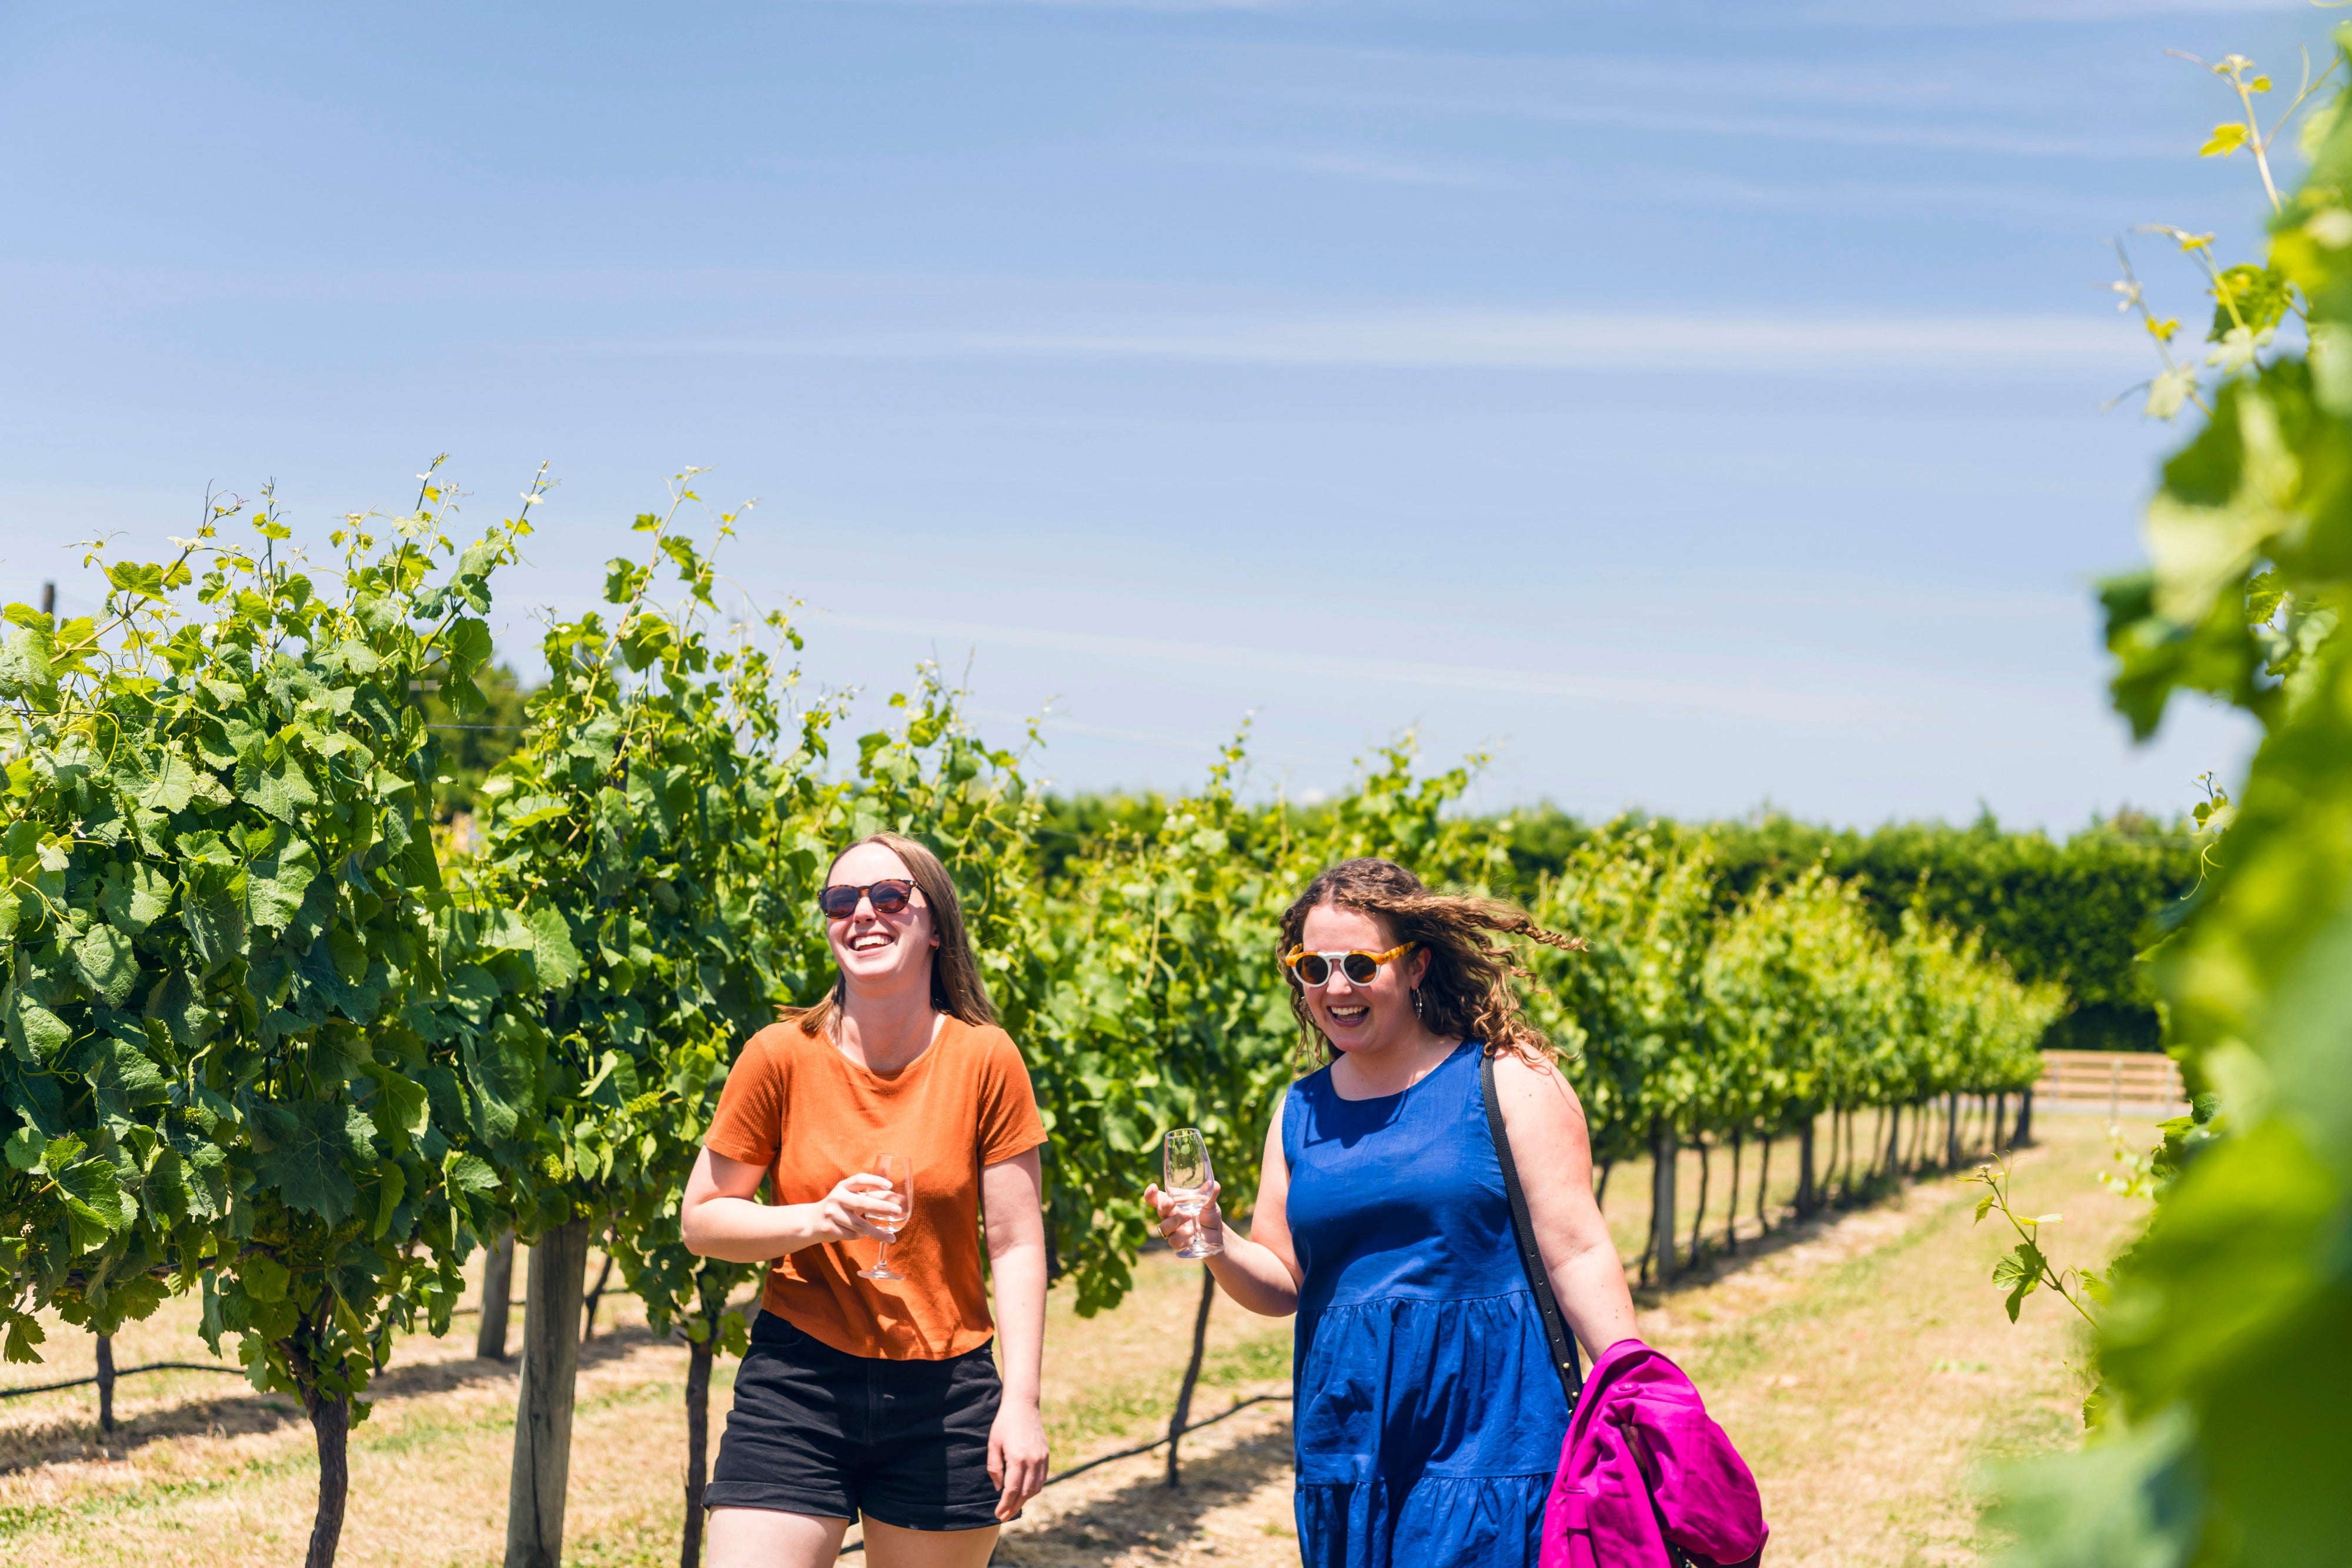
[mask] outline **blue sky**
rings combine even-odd
[[[308,535],[347,510],[405,506],[425,459],[448,450],[476,526],[505,512],[543,459],[562,482],[500,604],[501,650],[528,666],[535,607],[580,608],[670,473],[698,464],[712,501],[760,500],[722,565],[761,604],[803,601],[807,684],[888,691],[922,657],[966,669],[982,727],[1006,736],[1051,701],[1040,770],[1067,788],[1190,784],[1239,719],[1255,713],[1257,788],[1330,790],[1370,747],[1412,726],[1434,760],[1492,749],[1478,800],[1718,815],[1771,803],[1839,822],[1976,812],[2065,830],[2126,802],[2172,810],[2247,747],[2226,715],[2179,710],[2165,741],[2137,752],[2105,711],[2089,582],[2137,559],[2137,513],[2170,430],[2103,403],[2150,368],[2107,293],[2113,236],[2162,220],[2253,245],[2259,193],[2246,165],[2189,156],[2228,106],[2217,83],[2164,51],[2246,52],[2289,78],[2326,18],[2301,6],[2095,0],[1698,4],[1068,4],[274,7],[15,5],[0,26],[0,595],[89,600],[63,545],[106,531],[133,549],[187,530],[208,485],[251,496],[268,479]],[[2189,273],[2148,241],[2135,253],[2163,305],[2202,318]]]

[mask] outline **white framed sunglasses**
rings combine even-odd
[[[1335,966],[1352,984],[1364,985],[1371,983],[1380,967],[1410,952],[1415,944],[1405,943],[1381,954],[1360,950],[1310,952],[1298,946],[1280,960],[1307,987],[1321,987],[1327,983]]]

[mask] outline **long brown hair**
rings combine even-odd
[[[1558,1051],[1543,1033],[1525,1019],[1511,981],[1529,975],[1495,934],[1520,936],[1564,950],[1582,950],[1585,939],[1545,930],[1517,906],[1489,898],[1433,893],[1411,871],[1385,859],[1361,858],[1342,862],[1321,872],[1283,915],[1278,955],[1286,955],[1302,944],[1304,924],[1310,911],[1326,904],[1370,914],[1388,929],[1391,945],[1409,943],[1430,959],[1416,993],[1423,1025],[1438,1034],[1482,1040],[1488,1054],[1508,1050],[1544,1066],[1557,1061]],[[1286,967],[1292,1009],[1302,1029],[1302,1045],[1320,1039],[1296,971]]]
[[[929,982],[930,1006],[971,1026],[992,1024],[997,1020],[963,920],[954,883],[940,859],[926,846],[902,835],[883,831],[839,850],[829,865],[827,874],[852,850],[870,843],[889,849],[906,865],[931,915],[939,943],[932,955]],[[825,998],[812,1007],[780,1009],[781,1019],[795,1022],[806,1036],[829,1034],[845,997],[845,981],[837,974]]]

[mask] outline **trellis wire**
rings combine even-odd
[[[246,1369],[241,1366],[169,1361],[117,1369],[112,1375],[116,1379],[150,1372],[167,1370],[207,1371],[243,1375]],[[88,1376],[41,1385],[0,1388],[0,1400],[68,1389],[98,1384],[100,1375],[94,1374]]]

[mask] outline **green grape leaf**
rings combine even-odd
[[[442,644],[455,679],[462,681],[470,680],[475,673],[488,663],[494,653],[491,636],[485,622],[474,617],[460,617],[449,627]]]
[[[2031,1241],[2021,1241],[1996,1262],[1991,1277],[1993,1284],[2010,1291],[2004,1304],[2011,1322],[2017,1322],[2023,1298],[2041,1285],[2047,1262],[2041,1249]]]
[[[45,629],[21,626],[0,638],[0,699],[46,705],[55,700],[55,679],[51,664],[51,637]]]
[[[44,1142],[63,1135],[68,1130],[63,1088],[55,1074],[22,1061],[13,1052],[0,1055],[0,1104],[24,1120],[19,1131],[29,1130]]]
[[[292,1104],[263,1103],[255,1108],[254,1124],[263,1144],[258,1163],[261,1175],[278,1197],[289,1207],[314,1214],[331,1225],[339,1225],[352,1215],[358,1192],[345,1168],[373,1163],[373,1154],[353,1139],[344,1112],[356,1109],[320,1102],[304,1102]]]
[[[0,1023],[14,1055],[26,1062],[45,1062],[55,1057],[72,1038],[72,1030],[54,1013],[32,999],[20,988],[11,988],[5,995],[5,1007],[0,1007]]]
[[[169,1144],[179,1163],[181,1189],[190,1218],[198,1219],[218,1218],[227,1211],[226,1152],[211,1141],[188,1132],[173,1133]]]
[[[2230,340],[2236,332],[2260,335],[2276,327],[2286,317],[2294,299],[2286,276],[2272,267],[2241,264],[2221,270],[2211,287],[2216,306],[2207,340],[2219,343]]]
[[[138,1107],[165,1103],[170,1096],[167,1083],[159,1069],[146,1053],[144,1039],[126,1038],[137,1032],[125,1026],[125,1036],[98,1036],[79,1043],[69,1059],[99,1096],[101,1106],[113,1106],[120,1114]]]
[[[387,1142],[396,1145],[407,1138],[422,1137],[431,1122],[429,1097],[425,1085],[394,1070],[371,1067],[366,1071],[375,1085],[370,1110],[375,1124]]]
[[[17,1127],[0,1146],[8,1166],[20,1171],[31,1171],[41,1164],[47,1140],[38,1129],[28,1123]]]
[[[500,995],[498,983],[488,969],[477,964],[463,964],[450,973],[446,992],[447,1000],[469,1022],[478,1027],[488,1024]]]
[[[131,937],[107,925],[93,925],[71,950],[75,966],[85,983],[110,1006],[119,1006],[127,1000],[137,982],[139,970]]]
[[[238,763],[236,771],[236,793],[242,799],[279,821],[291,825],[298,823],[303,811],[319,805],[319,796],[294,755],[280,746],[249,751]],[[278,753],[274,759],[268,758],[272,749]]]
[[[534,1104],[536,1075],[533,1062],[518,1050],[511,1032],[501,1030],[494,1034],[470,1033],[463,1043],[462,1055],[467,1086],[473,1091],[477,1112],[485,1134],[493,1141],[503,1142],[514,1136],[521,1116]]]
[[[60,1190],[68,1197],[68,1205],[83,1219],[95,1223],[110,1234],[119,1233],[135,1222],[139,1211],[134,1198],[123,1190],[116,1166],[108,1158],[93,1156],[60,1166],[52,1157],[51,1175]]]
[[[215,1020],[212,1009],[203,1002],[185,969],[174,967],[155,983],[145,1000],[143,1017],[164,1027],[173,1043],[185,1052],[198,1049],[213,1033]]]
[[[457,1154],[450,1156],[445,1171],[445,1181],[452,1190],[476,1196],[488,1196],[497,1193],[501,1184],[495,1169],[485,1160],[472,1154]]]
[[[282,827],[272,835],[268,850],[251,863],[247,873],[247,912],[255,928],[283,931],[296,917],[318,872],[317,855],[310,843]]]
[[[156,773],[139,796],[139,803],[142,808],[169,814],[184,810],[194,799],[201,781],[209,778],[176,749],[163,753]]]
[[[2199,157],[2219,156],[2226,157],[2249,142],[2250,133],[2247,125],[2241,120],[2217,124],[2208,139],[2199,151]]]
[[[286,1301],[292,1273],[279,1261],[264,1254],[255,1253],[240,1258],[238,1264],[238,1275],[245,1292],[257,1301],[268,1303]]]
[[[110,864],[102,877],[99,903],[110,925],[134,936],[142,934],[169,911],[173,891],[171,883],[144,859]]]
[[[560,912],[543,907],[530,911],[525,917],[533,940],[533,963],[541,984],[552,990],[567,990],[579,979],[584,960],[571,938],[570,927]]]
[[[173,1224],[189,1218],[193,1200],[183,1163],[175,1151],[167,1145],[159,1151],[141,1185],[141,1206],[149,1213]]]
[[[243,875],[226,876],[207,866],[194,890],[183,894],[180,918],[196,953],[209,970],[245,954],[247,939]]]
[[[385,1161],[380,1168],[380,1187],[377,1208],[369,1232],[371,1239],[381,1238],[386,1233],[405,1194],[405,1175],[397,1161]]]
[[[41,1358],[36,1347],[45,1342],[45,1331],[37,1320],[29,1314],[10,1312],[6,1316],[5,1361],[12,1364],[37,1364]]]

